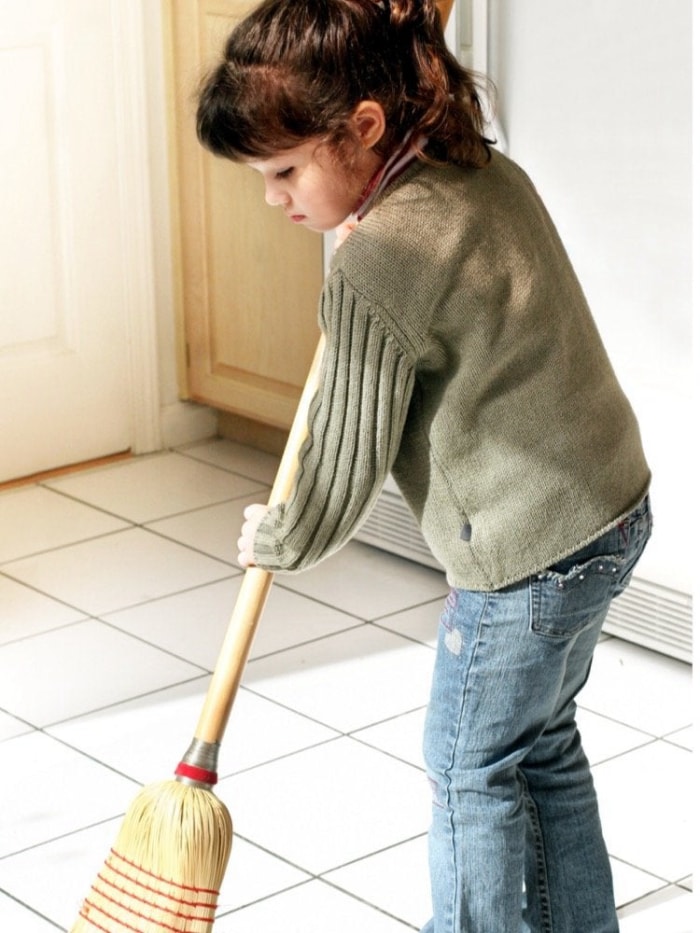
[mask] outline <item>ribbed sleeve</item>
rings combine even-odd
[[[270,571],[300,572],[329,556],[346,543],[369,513],[393,464],[401,439],[414,381],[413,367],[406,352],[378,319],[368,301],[348,286],[340,274],[325,284],[320,316],[327,333],[326,349],[322,363],[320,387],[310,409],[309,437],[302,450],[295,487],[289,500],[271,510],[259,527],[254,543],[255,565]]]

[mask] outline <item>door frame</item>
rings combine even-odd
[[[131,450],[138,454],[160,449],[162,445],[156,308],[153,211],[149,151],[148,90],[143,0],[111,0],[113,25],[114,58],[118,72],[116,84],[120,176],[118,180],[122,207],[122,254],[125,304],[124,313],[127,337],[129,404],[131,415]]]

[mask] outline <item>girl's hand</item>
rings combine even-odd
[[[241,529],[241,534],[237,543],[239,552],[238,559],[239,564],[244,568],[254,566],[253,543],[257,529],[261,521],[268,511],[268,506],[259,504],[254,504],[246,507],[243,512],[245,520]]]

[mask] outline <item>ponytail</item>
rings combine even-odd
[[[201,87],[196,127],[201,142],[215,153],[236,160],[267,156],[316,136],[339,147],[347,136],[349,119],[360,100],[371,99],[381,104],[386,114],[387,129],[376,150],[385,157],[409,134],[429,140],[419,157],[431,162],[480,167],[488,162],[490,155],[477,76],[463,67],[446,47],[436,0],[265,0],[230,33],[221,61]],[[482,93],[488,94],[489,84],[484,83]]]
[[[408,51],[405,71],[406,115],[415,119],[416,131],[429,139],[425,158],[434,162],[450,162],[478,167],[489,161],[490,152],[485,134],[485,119],[480,94],[489,99],[492,87],[486,79],[479,80],[475,74],[462,67],[446,47],[440,14],[434,0],[386,0],[390,5],[390,21],[396,35],[401,37]],[[409,81],[414,76],[414,85]]]

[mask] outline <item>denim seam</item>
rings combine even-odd
[[[452,850],[452,871],[453,891],[452,908],[450,920],[450,928],[453,933],[460,933],[454,928],[457,914],[457,904],[460,893],[458,889],[457,878],[457,861],[454,841],[456,837],[454,822],[454,809],[451,803],[452,774],[455,766],[458,742],[458,738],[462,731],[467,703],[466,699],[470,680],[477,653],[480,646],[483,623],[490,601],[489,594],[485,594],[481,611],[478,622],[477,631],[471,655],[464,669],[464,676],[462,682],[460,711],[453,744],[449,766],[445,768],[445,803],[451,826]]]
[[[541,825],[537,806],[530,793],[526,777],[521,773],[521,777],[524,787],[524,797],[526,813],[530,823],[535,841],[535,855],[537,871],[537,893],[539,900],[540,917],[543,925],[540,933],[553,933],[553,924],[549,891],[545,849]]]

